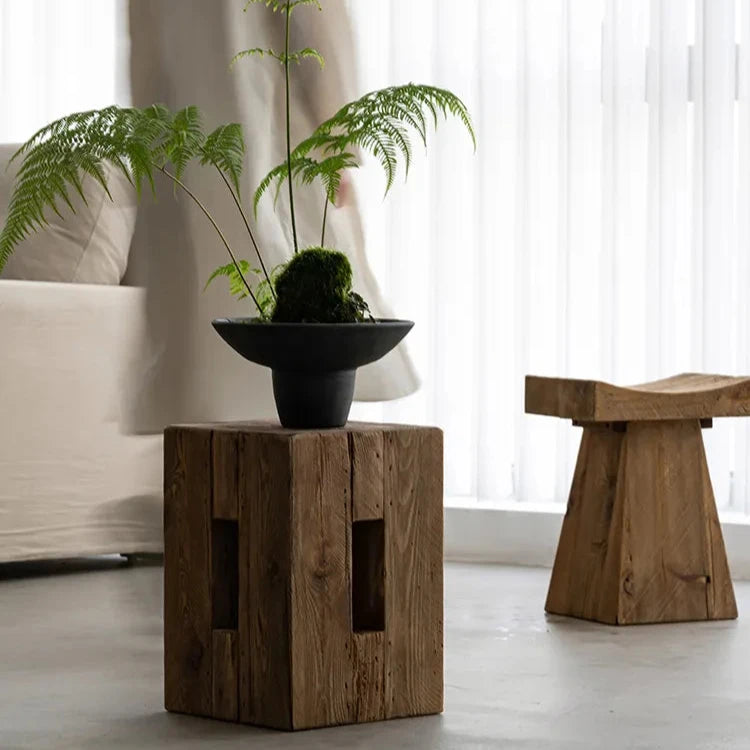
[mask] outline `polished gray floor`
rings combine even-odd
[[[0,748],[132,749],[255,748],[418,748],[428,750],[463,750],[483,748],[629,750],[659,748],[720,750],[750,748],[750,584],[736,585],[742,619],[737,622],[639,627],[618,629],[544,616],[542,606],[549,571],[506,567],[448,565],[446,572],[446,712],[442,716],[291,734],[269,732],[165,713],[162,709],[161,572],[160,567],[122,567],[116,562],[101,562],[94,571],[67,564],[53,576],[47,569],[0,565]]]

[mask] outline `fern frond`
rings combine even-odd
[[[254,197],[254,211],[257,218],[257,213],[258,205],[263,194],[275,183],[281,184],[288,174],[287,162],[284,162],[278,165],[265,176],[256,190]]]
[[[217,278],[228,278],[230,294],[240,300],[247,298],[249,294],[238,268],[238,266],[246,280],[252,274],[261,279],[262,269],[253,268],[247,260],[238,260],[236,265],[232,263],[216,268],[209,277],[204,287],[204,293]],[[283,263],[273,268],[270,273],[268,278],[262,278],[255,287],[254,293],[255,301],[262,319],[270,319],[276,299],[275,289],[276,281],[287,264]]]
[[[255,295],[263,317],[270,318],[272,314],[276,301],[276,296],[275,289],[277,280],[279,276],[286,267],[287,263],[277,265],[271,271],[268,279],[263,279],[258,285],[255,291]]]
[[[293,178],[304,184],[311,184],[314,180],[319,178],[324,186],[328,199],[334,202],[340,186],[343,172],[347,169],[359,167],[359,163],[355,155],[348,152],[327,156],[323,160],[318,160],[305,156],[294,157],[291,162]],[[254,198],[254,207],[257,215],[257,207],[262,197],[268,189],[274,186],[276,198],[288,174],[287,163],[283,162],[267,174],[256,190]]]
[[[227,176],[239,196],[240,192],[240,178],[244,164],[245,146],[241,125],[237,123],[231,123],[219,127],[207,136],[200,150],[200,161],[201,165],[212,164]]]
[[[283,65],[288,61],[299,64],[305,59],[310,58],[315,59],[319,64],[322,69],[326,63],[320,52],[312,48],[306,48],[287,54],[283,52],[278,52],[269,48],[253,48],[241,51],[235,55],[230,62],[230,69],[240,60],[249,57],[271,57]]]
[[[164,105],[153,105],[144,109],[111,107],[72,114],[47,125],[21,146],[10,161],[21,159],[5,225],[0,232],[0,271],[15,247],[31,233],[48,225],[47,211],[60,215],[61,206],[74,211],[71,195],[74,191],[85,202],[82,178],[88,175],[109,194],[106,164],[112,164],[132,183],[140,197],[144,181],[154,190],[154,173],[169,164],[174,166],[175,178],[179,180],[189,162],[196,158],[220,168],[238,191],[244,153],[244,143],[239,125],[231,124],[218,129],[206,137],[202,128],[200,112],[194,107],[188,107],[173,114]]]
[[[252,273],[256,273],[258,269],[253,269],[247,260],[238,260],[236,265],[231,263],[216,268],[209,277],[204,287],[204,293],[214,280],[220,277],[226,277],[229,281],[229,286],[231,295],[241,299],[248,297],[248,290],[242,277],[243,274],[246,278]]]
[[[405,173],[408,174],[412,159],[411,133],[416,132],[423,144],[427,144],[427,118],[431,117],[436,127],[441,118],[456,117],[463,123],[476,147],[476,137],[469,113],[464,103],[450,91],[436,87],[409,83],[372,92],[344,106],[332,117],[323,123],[307,138],[298,144],[291,154],[291,164],[306,165],[312,154],[319,153],[326,157],[351,153],[352,149],[360,148],[373,154],[379,161],[385,173],[387,193],[394,184],[400,160],[404,162]],[[288,172],[285,164],[280,164],[269,173],[270,180],[264,179],[256,192],[255,205],[273,182],[286,179]]]
[[[284,54],[269,48],[261,48],[257,47],[241,51],[234,55],[230,62],[230,68],[234,66],[239,60],[249,57],[258,57],[262,58],[267,56],[272,58],[283,64]]]
[[[314,5],[318,10],[322,10],[319,0],[247,0],[244,10],[246,11],[251,5],[260,3],[273,10],[273,12],[290,13],[298,6],[303,5]]]
[[[294,62],[298,64],[304,59],[310,58],[316,60],[319,64],[322,70],[325,66],[325,59],[319,51],[313,48],[308,47],[289,54],[288,58],[290,62]],[[285,57],[283,54],[281,58]]]
[[[348,153],[331,155],[320,161],[308,159],[295,171],[293,162],[293,174],[304,184],[310,184],[316,179],[320,179],[324,186],[328,199],[334,203],[341,183],[343,172],[347,169],[359,167],[359,163],[354,154]]]
[[[205,138],[202,127],[201,115],[197,107],[193,105],[178,111],[172,119],[168,136],[162,146],[165,159],[173,164],[176,178],[181,179],[189,162],[193,160],[201,151]]]

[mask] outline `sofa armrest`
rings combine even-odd
[[[102,285],[0,280],[0,343],[3,365],[0,392],[0,411],[8,424],[14,425],[20,435],[26,434],[23,424],[31,419],[66,421],[80,426],[119,421],[122,380],[136,350],[136,344],[145,324],[145,291],[139,288]]]
[[[144,325],[144,293],[142,289],[112,286],[0,280],[0,416],[0,561],[110,552],[155,551],[160,547],[159,509],[148,517],[141,511],[148,497],[161,504],[161,435],[135,436],[122,432],[120,402]]]

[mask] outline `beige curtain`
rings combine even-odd
[[[221,282],[202,292],[211,270],[227,260],[212,228],[188,198],[160,184],[156,201],[147,196],[141,205],[127,280],[148,289],[147,348],[128,387],[132,430],[159,431],[167,423],[268,417],[274,414],[269,372],[240,359],[214,332],[209,322],[216,317],[254,314],[248,303],[232,300]],[[133,102],[137,107],[160,101],[175,109],[192,103],[202,108],[208,128],[229,121],[242,122],[249,151],[241,188],[247,206],[262,175],[284,158],[284,93],[282,68],[271,59],[243,61],[229,71],[229,62],[236,51],[254,46],[283,48],[283,17],[257,5],[242,13],[243,2],[236,0],[130,0],[131,70]],[[293,16],[293,46],[318,48],[328,60],[324,72],[310,59],[293,70],[293,140],[298,140],[348,100],[360,94],[357,85],[352,31],[344,1],[326,0],[323,13],[303,6]],[[330,216],[326,242],[349,253],[355,270],[355,284],[379,317],[390,314],[366,262],[364,235],[355,198]],[[417,377],[403,345],[381,361],[359,371],[356,397],[363,400],[386,400],[406,395],[417,388]],[[189,170],[185,180],[218,220],[239,256],[254,261],[253,251],[241,222],[218,176],[203,167]],[[289,257],[291,245],[286,195],[283,191],[275,212],[270,197],[258,209],[257,236],[267,264],[276,265]],[[301,245],[318,244],[323,200],[322,188],[300,188],[295,195]]]

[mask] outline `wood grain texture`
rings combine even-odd
[[[358,723],[383,720],[385,716],[384,632],[353,632],[351,639],[354,677],[352,694],[353,700],[351,721]]]
[[[290,431],[263,423],[170,427],[165,434],[165,704],[171,710],[289,730],[440,712],[442,708],[442,432],[430,427],[351,425],[335,431]]]
[[[624,499],[623,549],[619,619],[620,624],[708,619],[707,590],[710,585],[710,561],[705,529],[705,508],[702,495],[703,487],[698,471],[702,457],[702,440],[699,425],[697,421],[630,423],[623,456],[623,476],[618,488]]]
[[[211,716],[213,703],[212,688],[212,641],[210,580],[211,472],[211,434],[169,428],[165,433],[164,450],[165,465],[164,478],[164,547],[165,563],[164,598],[165,664],[165,706],[167,710],[206,716]]]
[[[709,549],[708,553],[710,584],[707,588],[707,607],[709,619],[736,619],[738,612],[724,542],[703,444],[701,440],[698,472],[703,489],[702,494],[704,509],[705,536]]]
[[[351,645],[350,587],[349,566],[351,520],[351,470],[347,434],[338,431],[325,434],[300,434],[292,438],[293,493],[291,593],[292,726],[299,729],[352,722],[352,688],[354,680]]]
[[[383,493],[384,489],[383,460],[384,432],[380,430],[376,430],[348,433],[352,476],[352,521],[383,519]]]
[[[442,553],[443,537],[442,434],[438,429],[418,432],[386,431],[384,438],[384,504],[386,540],[385,714],[386,718],[435,713],[443,711],[443,582]]]
[[[602,427],[593,426],[584,429],[545,607],[546,612],[574,616],[613,624],[617,622],[622,524],[622,506],[615,507],[617,481],[623,433]]]
[[[352,472],[352,522],[375,521],[384,518],[384,433],[382,428],[348,432]],[[383,631],[353,632],[351,637],[353,666],[354,670],[352,720],[358,722],[376,721],[385,719],[385,636]],[[377,578],[366,583],[371,587],[379,587],[375,598],[379,599],[383,607],[382,623],[384,627],[385,593],[385,549],[383,545],[383,559],[370,560],[370,574]],[[350,571],[352,591],[352,614],[361,603],[356,598],[369,592],[358,591],[354,578],[354,556],[352,555]],[[370,549],[367,554],[375,554]],[[382,562],[382,571],[378,566]],[[368,596],[368,602],[373,598]]]
[[[677,420],[750,415],[750,378],[688,373],[649,383],[628,387],[620,387],[600,381],[526,376],[525,401],[525,412],[562,417],[584,422]]]
[[[736,607],[703,448],[700,421],[694,420],[630,422],[624,435],[599,426],[585,428],[549,590],[546,611],[609,623],[634,624],[736,618]]]
[[[212,438],[213,484],[213,517],[217,519],[232,520],[237,520],[238,516],[239,478],[238,448],[238,433],[222,431],[215,431]]]
[[[239,609],[240,721],[280,729],[292,729],[290,639],[291,555],[291,446],[286,438],[247,431],[241,435],[238,443],[240,504],[239,541],[240,576],[239,589]]]
[[[213,646],[212,669],[212,716],[218,719],[237,722],[239,717],[238,704],[238,655],[237,632],[233,630],[214,630],[212,642]]]
[[[173,428],[215,433],[241,433],[268,434],[280,437],[289,437],[299,434],[329,434],[331,429],[315,430],[285,428],[281,427],[278,422],[271,420],[254,420],[252,421],[224,422],[174,425]],[[401,424],[359,422],[353,421],[340,428],[348,434],[361,432],[384,431],[397,432],[401,431],[410,432],[436,429],[429,426]]]

